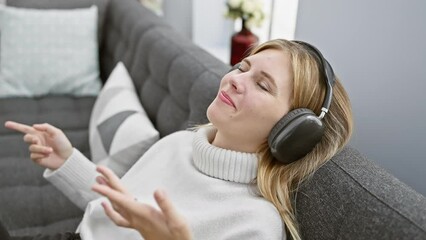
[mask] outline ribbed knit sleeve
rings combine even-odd
[[[74,149],[71,155],[60,168],[53,171],[46,169],[43,176],[57,188],[61,191],[74,203],[80,208],[84,210],[89,202],[101,196],[91,190],[92,185],[94,184],[98,175],[96,171],[96,165],[86,158],[81,152],[76,149]]]

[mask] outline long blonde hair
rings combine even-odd
[[[259,163],[256,182],[260,193],[264,198],[273,203],[278,210],[292,238],[296,240],[301,239],[298,223],[296,217],[294,205],[296,193],[300,184],[310,176],[339,151],[340,151],[349,140],[352,133],[353,122],[350,102],[347,94],[340,81],[337,78],[333,87],[333,93],[331,105],[329,111],[322,120],[325,126],[325,132],[320,142],[315,146],[313,150],[300,160],[287,165],[276,162],[270,152],[267,141],[260,146],[258,151],[259,159]],[[292,67],[293,79],[292,104],[291,109],[302,108],[307,108],[312,110],[319,116],[325,95],[326,89],[324,77],[321,72],[322,66],[319,66],[313,55],[305,47],[298,43],[285,40],[279,39],[269,41],[253,49],[249,55],[252,55],[267,49],[273,49],[282,50],[290,56],[290,60]]]

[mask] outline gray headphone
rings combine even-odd
[[[297,161],[308,154],[316,145],[321,139],[324,133],[324,126],[322,119],[328,111],[331,104],[333,88],[335,77],[332,67],[317,48],[305,42],[299,41],[293,41],[303,46],[316,57],[317,61],[322,68],[326,85],[326,93],[324,102],[321,109],[321,113],[318,117],[312,110],[305,108],[300,108],[292,110],[280,119],[272,129],[268,138],[268,143],[272,154],[276,160],[282,163],[287,164]]]

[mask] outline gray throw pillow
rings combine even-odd
[[[0,49],[0,60],[1,64],[0,73],[0,97],[9,97],[22,96],[26,97],[41,96],[49,94],[66,94],[78,96],[89,95],[97,95],[101,87],[99,72],[97,30],[97,23],[98,11],[96,6],[85,8],[67,10],[61,9],[35,9],[8,7],[0,5],[0,30],[1,34]]]

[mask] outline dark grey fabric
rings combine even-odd
[[[0,219],[12,235],[52,234],[61,231],[74,231],[82,216],[82,211],[76,207],[61,193],[42,178],[42,168],[36,166],[29,158],[28,147],[22,140],[22,135],[0,126]],[[88,135],[88,124],[92,107],[94,103],[95,97],[86,97],[51,96],[39,98],[18,98],[0,99],[0,120],[2,124],[7,120],[12,120],[30,124],[48,122],[62,129],[75,147],[81,149],[84,154],[89,156]]]
[[[346,147],[330,161],[317,171],[311,179],[302,185],[297,195],[297,217],[300,222],[303,239],[410,239],[426,239],[426,199],[422,196],[370,161],[361,156],[360,153],[350,147]]]
[[[5,240],[9,240],[10,238],[10,236],[7,230],[3,225],[1,221],[0,222],[0,239]]]
[[[0,238],[3,240],[81,240],[80,235],[76,233],[67,232],[65,233],[59,233],[51,235],[46,235],[40,234],[33,236],[11,237],[13,238],[4,239]]]

